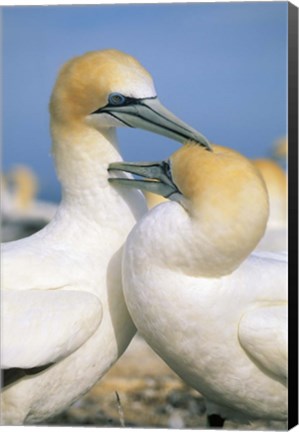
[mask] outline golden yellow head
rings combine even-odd
[[[157,217],[161,216],[163,225],[169,216],[170,225],[181,227],[180,235],[185,248],[184,259],[180,254],[179,265],[184,266],[184,270],[192,275],[199,274],[206,276],[220,276],[232,272],[255,248],[265,232],[269,212],[268,197],[266,186],[262,176],[252,162],[237,152],[217,145],[212,145],[212,151],[207,150],[193,141],[189,141],[171,156],[169,161],[153,162],[149,163],[119,162],[110,164],[109,168],[110,172],[122,170],[143,177],[143,179],[109,178],[110,182],[157,193],[179,203],[184,208],[185,212],[172,203],[165,203],[150,212],[148,217],[153,217],[153,221],[157,221]],[[173,259],[176,247],[180,249],[180,240],[176,246],[170,248],[170,256],[168,261]]]
[[[197,221],[205,232],[209,233],[210,240],[228,253],[233,253],[234,249],[244,249],[243,254],[247,254],[254,248],[264,233],[268,217],[268,196],[264,181],[255,166],[246,158],[237,152],[227,148],[216,145],[212,146],[213,152],[208,151],[192,143],[188,143],[171,156],[172,175],[173,181],[184,197],[182,203],[191,216]]]
[[[205,147],[209,147],[209,142],[203,135],[179,119],[164,107],[158,99],[151,76],[135,58],[117,50],[104,50],[100,51],[89,52],[66,63],[60,72],[52,94],[50,103],[51,125],[53,140],[57,142],[64,138],[69,137],[71,130],[78,136],[79,129],[86,137],[86,127],[106,135],[107,129],[123,126],[148,130],[171,138],[180,142],[191,139]]]
[[[107,106],[109,94],[116,92],[123,93],[127,96],[140,98],[145,97],[151,97],[155,95],[155,90],[151,76],[135,58],[120,51],[111,49],[107,50],[88,52],[81,56],[76,57],[67,62],[62,68],[58,76],[52,95],[50,103],[50,112],[53,119],[63,121],[78,121],[90,114],[101,107]]]

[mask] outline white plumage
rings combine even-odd
[[[50,105],[52,141],[57,174],[62,186],[62,201],[55,216],[45,228],[30,237],[2,245],[3,343],[3,364],[8,385],[2,390],[2,423],[17,424],[38,422],[63,410],[86,392],[111,366],[124,351],[136,331],[127,310],[122,293],[121,270],[122,246],[135,222],[146,210],[144,199],[138,191],[116,190],[107,182],[109,162],[121,160],[114,127],[126,125],[148,129],[182,141],[182,133],[192,136],[204,145],[208,145],[204,137],[169,113],[158,101],[151,76],[134,58],[115,50],[88,53],[69,62],[62,68],[52,94]]]
[[[131,315],[138,330],[155,351],[190,385],[198,390],[210,401],[218,406],[217,411],[225,418],[287,420],[287,258],[285,253],[257,252],[251,254],[265,231],[268,215],[268,202],[266,188],[258,172],[248,160],[237,153],[219,146],[213,146],[213,152],[205,151],[195,144],[183,147],[171,157],[169,163],[162,162],[159,173],[155,164],[155,176],[149,163],[147,167],[136,164],[122,163],[111,164],[111,171],[116,169],[155,178],[160,181],[160,193],[172,200],[154,208],[139,221],[130,234],[126,243],[123,264],[123,281],[125,298]],[[139,181],[130,182],[119,179],[110,182],[135,184],[143,190],[157,190],[157,182]]]

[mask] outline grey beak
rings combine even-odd
[[[196,142],[210,150],[211,148],[209,141],[200,133],[179,119],[163,106],[157,98],[145,98],[143,99],[137,99],[129,104],[121,106],[108,106],[101,109],[101,112],[107,112],[128,126],[135,128],[141,128],[158,134],[163,135],[182,143],[191,140]]]
[[[175,193],[180,193],[178,189],[172,180],[169,163],[167,161],[157,162],[148,163],[142,162],[138,163],[118,162],[109,164],[108,172],[122,171],[144,177],[151,180],[143,180],[123,178],[109,178],[108,181],[113,184],[123,185],[129,187],[136,188],[154,193],[168,198]]]

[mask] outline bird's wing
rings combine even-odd
[[[2,290],[1,294],[2,300],[2,320],[1,341],[2,349],[1,364],[3,369],[18,368],[31,369],[54,363],[69,355],[84,343],[97,329],[102,319],[102,306],[97,297],[92,294],[80,291],[44,290],[27,290],[23,291],[9,290]]]
[[[261,368],[271,375],[283,382],[287,379],[287,303],[282,301],[279,305],[271,303],[252,309],[244,314],[240,321],[239,328],[239,340],[242,347],[247,353],[258,365]]]

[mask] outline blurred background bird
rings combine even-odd
[[[38,188],[39,188],[37,175],[27,166],[19,165],[14,167],[7,173],[1,175],[1,241],[7,241],[16,240],[30,235],[44,227],[53,217],[57,209],[57,204],[48,201],[37,199]]]
[[[265,234],[256,248],[259,250],[278,251],[286,251],[288,246],[288,200],[287,177],[285,172],[278,163],[270,159],[258,159],[253,161],[254,165],[258,168],[265,182],[267,188],[269,199],[269,217]]]

